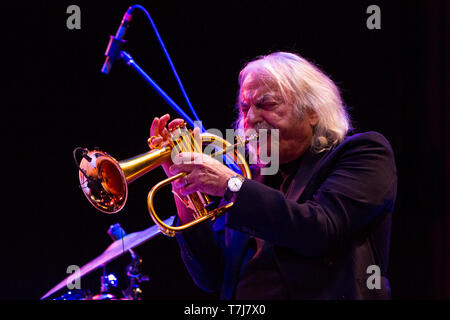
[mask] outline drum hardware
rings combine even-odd
[[[118,300],[117,296],[118,295],[114,292],[117,291],[118,283],[116,276],[113,274],[106,274],[106,266],[104,266],[103,269],[103,273],[101,277],[100,278],[100,293],[94,296],[90,299],[88,300]]]
[[[141,300],[142,296],[142,291],[140,287],[140,282],[149,282],[149,277],[142,274],[142,259],[137,256],[127,265],[126,271],[127,270],[126,274],[128,278],[129,285],[127,289],[123,293],[124,298],[128,300]]]
[[[70,275],[50,290],[40,298],[41,300],[48,299],[57,292],[67,287],[67,284],[81,278],[95,270],[106,265],[108,263],[132,249],[144,243],[161,233],[157,225],[154,225],[144,230],[125,235],[121,238],[114,241],[103,253],[80,268],[79,272]],[[135,258],[132,258],[131,263],[126,267],[126,271],[129,282],[129,287],[123,293],[125,299],[130,299],[142,296],[142,291],[139,287],[140,283],[148,280],[147,276],[141,274],[142,259],[135,254]],[[54,300],[92,300],[93,297],[90,291],[82,290],[71,290],[65,293],[61,296]],[[175,218],[174,215],[164,220],[164,223],[172,224]],[[111,280],[101,278],[101,281]]]
[[[73,289],[75,290],[71,290],[56,298],[52,299],[53,300],[92,300],[90,292],[86,292],[85,290],[77,289]]]

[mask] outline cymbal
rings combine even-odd
[[[156,224],[152,226],[141,231],[125,235],[124,237],[115,241],[100,255],[96,258],[80,268],[79,272],[74,272],[64,280],[54,287],[39,299],[43,300],[64,287],[78,279],[111,261],[125,253],[130,249],[134,248],[152,238],[161,232]],[[173,223],[175,216],[172,216],[165,220],[164,223],[170,225]]]

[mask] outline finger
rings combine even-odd
[[[169,138],[169,130],[168,132],[167,128],[164,128],[161,133],[161,137],[162,136],[164,140],[168,140]]]
[[[188,165],[199,164],[202,162],[202,157],[201,159],[202,154],[198,153],[184,152],[182,152],[177,154],[173,154],[172,159],[173,163],[179,165],[184,164]]]
[[[153,138],[151,142],[154,146],[158,146],[159,144],[163,142],[163,138],[159,136],[160,137]]]
[[[159,132],[162,133],[165,128],[167,123],[170,118],[170,115],[168,114],[166,114],[160,118],[159,127]]]
[[[201,132],[199,127],[195,127],[193,130],[194,135],[197,134],[199,135],[200,133]]]
[[[197,191],[199,191],[197,185],[195,184],[190,184],[183,187],[182,186],[179,190],[179,192],[182,196],[186,196]]]
[[[183,128],[183,124],[185,123],[183,119],[176,119],[169,124],[169,129],[174,140],[178,140],[178,139],[182,138],[185,133],[186,130],[182,130],[181,128]]]
[[[173,130],[177,127],[179,127],[183,122],[184,124],[184,120],[183,119],[177,118],[170,122],[168,126],[169,130]]]
[[[174,163],[169,169],[169,171],[171,175],[175,175],[181,172],[191,172],[193,169],[193,165],[187,164],[180,164]]]
[[[198,152],[202,152],[202,139],[200,129],[199,127],[195,127],[193,131],[194,141],[194,142],[196,146],[196,151]]]
[[[179,154],[171,160],[175,163],[170,167],[170,173],[173,175],[177,174],[181,172],[185,172],[189,173],[193,171],[196,165],[193,160],[180,157],[181,154]]]
[[[177,155],[177,156],[179,159],[180,163],[187,164],[197,164],[202,163],[202,154],[197,152],[183,152]]]
[[[190,184],[191,184],[191,181],[189,179],[191,178],[192,181],[192,177],[189,177],[189,175],[186,175],[178,179],[173,182],[176,189],[181,189],[185,187]]]
[[[158,136],[159,134],[159,125],[160,119],[157,117],[155,117],[152,123],[150,131],[150,136]]]

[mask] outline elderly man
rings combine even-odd
[[[240,114],[235,126],[244,133],[250,130],[278,129],[279,141],[275,145],[270,138],[265,146],[270,154],[278,150],[280,167],[276,175],[262,175],[263,162],[255,166],[253,179],[244,179],[218,161],[204,156],[200,164],[190,161],[201,155],[192,153],[180,153],[177,163],[167,162],[162,166],[169,177],[183,171],[188,175],[173,183],[173,189],[182,196],[197,191],[234,201],[233,207],[222,217],[213,222],[203,223],[177,236],[183,260],[195,283],[205,291],[220,291],[221,299],[385,299],[390,297],[389,283],[386,277],[388,263],[391,217],[395,201],[397,182],[393,152],[387,140],[376,132],[350,134],[350,122],[336,85],[315,66],[296,54],[277,52],[257,59],[247,64],[239,76],[239,92],[237,106]],[[169,115],[154,119],[151,131],[155,143],[164,144],[168,139],[167,126]],[[192,220],[192,212],[175,196],[180,224]],[[177,119],[168,124],[169,129],[177,126],[183,120]],[[260,145],[254,152],[258,159],[262,150]]]

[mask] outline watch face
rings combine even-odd
[[[228,187],[232,192],[236,192],[239,191],[242,185],[242,180],[236,177],[233,177],[228,180]]]

